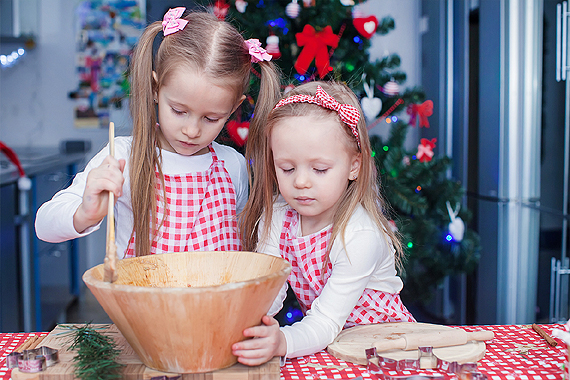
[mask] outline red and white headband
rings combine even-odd
[[[351,105],[339,103],[320,86],[318,86],[316,91],[315,96],[300,94],[291,96],[280,100],[274,108],[276,109],[288,104],[297,103],[312,103],[337,112],[341,120],[350,127],[352,133],[356,139],[359,149],[361,148],[359,135],[357,127],[358,120],[360,119],[360,113],[357,108]]]

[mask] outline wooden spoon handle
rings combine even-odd
[[[107,236],[106,255],[104,261],[104,281],[109,282],[114,282],[117,278],[116,268],[117,264],[117,250],[115,242],[114,210],[114,192],[109,192],[107,223]],[[109,147],[110,155],[114,158],[114,123],[110,121],[109,130]]]

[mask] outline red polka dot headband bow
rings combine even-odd
[[[165,14],[163,18],[162,24],[163,32],[164,36],[174,33],[184,29],[188,22],[187,20],[180,18],[185,10],[185,7],[178,7],[176,8],[172,8],[168,10]]]
[[[357,108],[351,105],[339,103],[320,86],[318,86],[316,91],[315,96],[300,94],[291,96],[280,100],[274,108],[276,109],[288,104],[295,103],[312,103],[337,112],[341,120],[350,127],[352,133],[356,139],[359,149],[361,148],[357,124],[360,117],[360,113]]]

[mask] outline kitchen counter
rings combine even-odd
[[[11,147],[17,155],[24,170],[27,176],[30,177],[40,173],[48,171],[56,167],[66,166],[73,163],[77,163],[83,161],[86,153],[78,153],[64,154],[60,152],[59,148],[55,147],[24,148],[18,147]],[[4,185],[18,181],[19,175],[16,167],[4,154],[0,154],[0,185]]]

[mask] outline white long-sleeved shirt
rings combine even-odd
[[[321,293],[315,300],[304,318],[290,326],[280,327],[287,341],[287,355],[281,360],[312,354],[326,348],[335,338],[341,330],[365,288],[374,289],[397,295],[401,291],[403,284],[395,269],[394,251],[384,232],[380,230],[364,209],[360,205],[351,217],[347,226],[345,235],[346,251],[340,236],[336,238],[330,251],[331,273]],[[258,243],[257,251],[281,257],[279,244],[285,213],[289,207],[285,202],[275,202],[268,240]],[[275,315],[282,307],[287,291],[287,285],[285,283],[267,315]],[[259,229],[260,233],[265,222],[262,218]]]
[[[100,228],[101,222],[78,234],[73,225],[73,216],[81,203],[86,184],[87,176],[92,169],[98,167],[108,155],[109,151],[107,146],[91,159],[84,170],[76,175],[71,185],[67,188],[56,193],[52,199],[41,206],[37,212],[35,226],[38,238],[45,241],[55,243],[85,236]],[[114,211],[116,230],[116,239],[118,257],[122,258],[128,245],[133,227],[133,218],[130,189],[129,168],[129,158],[132,142],[132,137],[115,137],[115,158],[127,160],[123,175],[125,180],[123,186],[122,196],[116,200]],[[214,142],[213,147],[219,160],[224,161],[224,165],[230,176],[236,193],[236,205],[237,213],[241,212],[247,200],[248,192],[248,176],[245,158],[231,147],[218,144]],[[211,153],[194,156],[185,156],[162,149],[162,170],[165,175],[176,175],[204,171],[208,169],[213,161]]]

